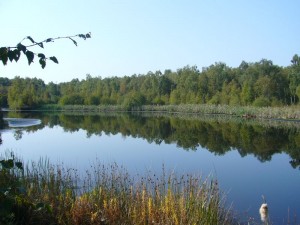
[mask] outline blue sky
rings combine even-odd
[[[74,78],[85,79],[86,75],[106,77],[142,74],[152,71],[169,69],[176,70],[187,65],[196,65],[200,69],[216,62],[223,62],[232,67],[236,67],[244,60],[248,62],[255,62],[265,58],[273,61],[273,63],[282,66],[290,65],[290,60],[294,54],[300,54],[300,21],[299,17],[300,1],[296,0],[250,0],[205,0],[108,0],[104,1],[96,0],[53,0],[49,1],[31,0],[26,1],[16,0],[0,0],[1,39],[0,46],[14,46],[25,37],[29,35],[38,42],[47,38],[91,32],[93,37],[86,41],[78,39],[78,48],[70,40],[61,40],[46,45],[44,50],[37,48],[31,49],[36,52],[41,52],[49,56],[55,55],[59,61],[59,65],[49,62],[43,71],[37,61],[29,67],[25,56],[17,63],[10,63],[6,66],[0,65],[0,76],[12,78],[16,76],[41,78],[46,82],[62,82],[69,81]]]

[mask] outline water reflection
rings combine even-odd
[[[4,125],[3,114],[1,108],[0,109],[0,146],[2,144],[2,140],[1,129],[5,128],[4,127]]]
[[[289,155],[291,159],[289,163],[294,168],[300,168],[300,123],[295,122],[275,121],[244,120],[239,118],[233,118],[217,116],[163,115],[157,114],[119,114],[115,113],[95,115],[87,114],[46,113],[22,114],[11,113],[8,117],[38,118],[43,122],[39,125],[15,130],[15,138],[18,139],[22,138],[22,132],[33,132],[37,130],[42,129],[46,126],[53,127],[57,125],[62,126],[65,132],[74,132],[81,129],[86,131],[87,137],[94,135],[108,134],[121,134],[125,137],[129,136],[133,137],[146,139],[150,143],[155,143],[159,145],[163,142],[169,144],[174,143],[179,147],[187,151],[196,151],[200,145],[216,155],[223,155],[230,151],[235,150],[243,157],[250,154],[255,156],[260,162],[270,161],[273,155],[277,153],[285,153]]]
[[[3,118],[3,121],[7,122],[9,127],[12,128],[17,128],[26,127],[35,126],[41,124],[41,120],[37,119],[20,118]]]

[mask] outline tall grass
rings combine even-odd
[[[120,105],[97,105],[99,106],[93,105],[63,105],[65,106],[58,105],[52,104],[54,105],[44,105],[37,109],[37,110],[46,111],[70,111],[89,112],[112,112],[110,111],[119,112],[124,112],[129,110],[124,106]]]
[[[265,107],[243,106],[216,105],[205,104],[193,105],[186,104],[188,105],[172,105],[158,106],[154,105],[148,106],[143,106],[141,111],[155,111],[166,112],[181,113],[204,114],[221,114],[232,115],[242,117],[260,118],[275,119],[285,119],[300,120],[300,106],[298,105],[293,106],[277,107]]]
[[[49,210],[31,210],[23,206],[23,215],[27,215],[27,221],[21,220],[26,224],[70,224],[74,225],[97,224],[203,224],[207,225],[216,224],[235,224],[230,210],[226,208],[224,196],[219,189],[217,181],[210,177],[204,179],[194,175],[177,175],[171,172],[167,173],[163,167],[161,176],[149,171],[144,175],[131,176],[126,169],[116,164],[106,165],[97,163],[83,175],[73,169],[68,169],[63,165],[54,166],[43,160],[28,165],[20,177],[26,194],[22,196],[25,202],[30,202],[33,206],[42,203]]]
[[[97,106],[85,105],[68,105],[64,106],[54,105],[46,105],[39,109],[41,110],[56,111],[70,111],[93,112],[121,112],[132,111],[155,112],[182,113],[197,114],[223,114],[236,116],[241,117],[261,118],[272,119],[299,120],[300,120],[300,105],[277,107],[265,107],[243,106],[216,105],[208,104],[183,104],[181,105],[147,105],[132,107],[131,110],[122,105],[101,105]]]

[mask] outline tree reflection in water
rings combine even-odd
[[[175,143],[179,147],[188,151],[197,151],[200,147],[205,148],[217,155],[223,155],[228,152],[236,149],[242,157],[250,154],[254,155],[257,159],[263,162],[271,160],[272,156],[277,153],[287,153],[291,158],[290,163],[293,168],[300,168],[300,123],[288,121],[254,120],[248,120],[237,118],[218,116],[173,115],[167,114],[139,114],[111,113],[107,114],[67,113],[36,113],[32,115],[22,113],[18,117],[32,117],[42,119],[42,124],[37,126],[25,128],[24,130],[30,132],[41,129],[45,126],[52,127],[58,125],[64,128],[64,132],[74,132],[82,129],[86,131],[88,136],[106,134],[121,134],[125,137],[128,136],[145,139],[150,143],[154,143],[159,144],[163,142],[167,144]],[[23,133],[19,131],[16,135],[16,138],[21,138]]]
[[[3,113],[2,112],[1,107],[0,110],[0,146],[2,144],[2,140],[1,131],[4,127]]]

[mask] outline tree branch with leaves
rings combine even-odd
[[[52,38],[48,38],[42,41],[38,42],[37,42],[30,36],[23,38],[23,40],[14,47],[0,47],[0,61],[2,61],[3,65],[7,65],[8,61],[13,62],[13,61],[18,62],[19,59],[22,53],[26,56],[29,66],[34,60],[36,55],[39,59],[39,62],[42,68],[44,69],[46,65],[46,60],[50,60],[58,64],[58,60],[55,56],[47,57],[42,53],[36,53],[28,49],[35,46],[39,46],[40,48],[44,48],[44,44],[48,43],[53,42],[60,39],[67,39],[71,40],[77,47],[77,41],[74,39],[79,38],[80,38],[85,40],[92,37],[90,32],[86,34],[79,34],[71,36],[67,36]],[[23,45],[22,43],[24,40],[28,40],[32,43],[28,45]]]

